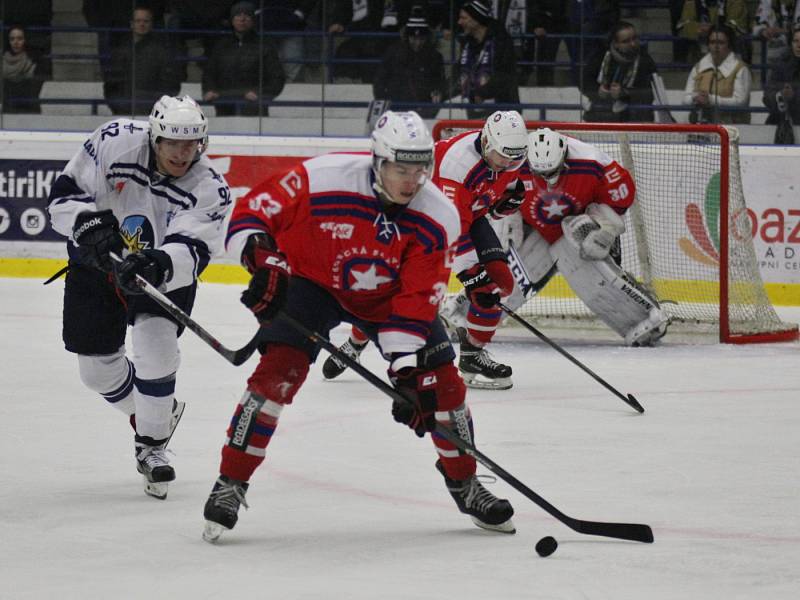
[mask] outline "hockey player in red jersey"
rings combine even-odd
[[[511,367],[494,362],[484,347],[492,338],[502,315],[497,305],[500,298],[511,294],[514,284],[504,251],[490,223],[517,211],[524,199],[524,179],[530,187],[530,172],[526,163],[527,134],[523,118],[515,111],[497,111],[488,118],[481,130],[469,131],[436,143],[433,182],[456,204],[462,219],[462,230],[458,242],[453,270],[464,285],[463,293],[445,301],[441,315],[458,333],[460,340],[459,370],[467,386],[484,389],[507,389],[511,387]],[[354,328],[350,338],[340,349],[356,359],[368,341]],[[346,367],[334,357],[329,357],[323,367],[323,375],[329,379],[338,376]]]
[[[533,187],[519,212],[500,224],[512,234],[499,236],[512,244],[522,264],[514,270],[517,280],[514,293],[507,303],[511,309],[518,309],[531,294],[541,289],[556,272],[560,272],[580,299],[603,321],[631,345],[651,345],[666,333],[668,319],[655,298],[635,282],[609,255],[618,237],[626,231],[623,216],[635,199],[635,183],[627,170],[595,146],[546,128],[541,128],[529,134],[528,159],[533,175]]]
[[[464,386],[453,363],[455,355],[436,312],[446,290],[453,244],[461,231],[457,209],[428,178],[433,164],[433,140],[417,113],[385,113],[372,134],[372,154],[332,154],[313,158],[260,184],[238,202],[229,225],[227,248],[251,272],[251,281],[241,300],[262,323],[262,356],[235,411],[222,452],[220,474],[206,503],[204,539],[212,542],[235,525],[251,476],[264,459],[283,408],[293,401],[319,351],[317,346],[280,318],[281,311],[324,336],[342,320],[358,326],[376,344],[389,363],[389,376],[394,385],[412,403],[396,403],[392,408],[393,417],[422,436],[440,423],[471,439],[473,429]],[[513,509],[508,501],[496,498],[477,481],[475,459],[437,436],[431,436],[440,459],[436,462],[459,509],[484,528],[513,534]]]

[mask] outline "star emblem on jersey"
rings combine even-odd
[[[376,290],[381,284],[393,281],[392,277],[380,275],[377,269],[377,265],[373,263],[366,271],[358,271],[352,268],[350,272],[355,281],[350,287],[351,290]]]
[[[568,216],[574,213],[574,199],[570,196],[561,192],[544,192],[539,197],[532,207],[533,217],[543,223],[552,224],[560,223],[564,217]]]

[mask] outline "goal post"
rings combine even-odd
[[[781,321],[770,301],[760,274],[743,190],[736,129],[715,125],[545,122],[526,121],[529,130],[545,126],[596,145],[631,172],[637,187],[636,201],[625,216],[626,232],[621,239],[623,268],[656,295],[673,322],[673,330],[692,332],[715,332],[722,343],[749,343],[798,340],[798,325]],[[520,310],[521,314],[543,321],[579,327],[596,323],[594,316],[572,292],[561,276],[555,278]],[[468,130],[481,129],[481,120],[441,120],[434,125],[433,134],[435,141]]]

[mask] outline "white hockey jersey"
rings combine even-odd
[[[166,284],[166,292],[192,284],[214,254],[220,251],[223,243],[225,218],[232,205],[230,190],[223,176],[213,169],[208,158],[201,156],[182,177],[176,178],[158,174],[149,140],[149,122],[118,118],[96,129],[69,162],[51,189],[48,209],[53,229],[69,238],[70,255],[75,245],[71,236],[76,217],[80,212],[111,209],[119,222],[128,253],[155,247],[168,253],[173,261],[173,276]]]

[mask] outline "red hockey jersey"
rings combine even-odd
[[[371,167],[371,156],[366,154],[329,154],[307,160],[287,171],[280,172],[254,188],[237,203],[230,222],[226,244],[228,250],[238,261],[248,235],[263,231],[270,234],[287,257],[293,275],[307,278],[329,291],[347,311],[364,320],[379,323],[379,344],[384,354],[414,352],[425,344],[431,322],[436,318],[439,303],[446,295],[451,249],[460,231],[458,214],[451,202],[428,180],[412,202],[391,219],[385,214],[372,186],[374,179]]]
[[[635,184],[629,172],[606,154],[591,144],[567,137],[568,147],[566,167],[555,186],[550,189],[543,178],[530,174],[533,182],[532,189],[526,184],[526,198],[521,210],[524,221],[536,229],[551,245],[562,236],[561,222],[566,216],[582,214],[588,205],[594,203],[607,204],[623,215],[635,199]]]

